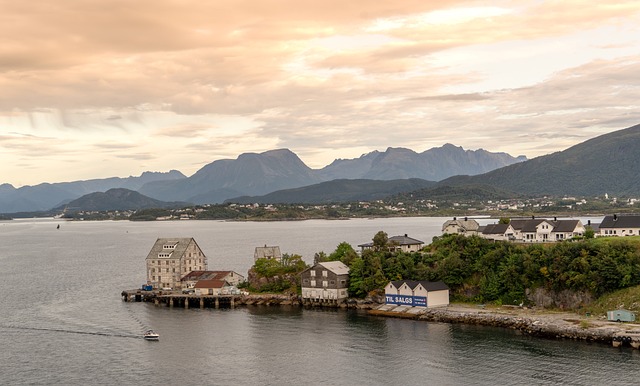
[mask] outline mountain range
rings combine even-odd
[[[419,153],[403,148],[389,148],[383,152],[375,151],[354,159],[339,159],[321,169],[311,169],[294,153],[287,149],[272,150],[262,153],[244,153],[234,160],[230,159],[217,160],[205,166],[189,177],[176,170],[165,173],[145,172],[140,177],[114,178],[24,186],[17,189],[8,184],[0,185],[0,213],[42,211],[63,205],[86,194],[106,191],[112,188],[124,188],[136,191],[151,198],[168,202],[173,201],[188,202],[197,204],[220,203],[235,197],[264,195],[275,191],[306,186],[338,179],[366,179],[387,180],[417,178],[428,180],[436,180],[462,173],[471,175],[481,173],[526,160],[523,156],[513,157],[505,153],[492,153],[481,149],[473,151],[447,144],[439,148],[435,148]]]
[[[455,176],[440,181],[439,185],[457,186],[483,184],[523,194],[536,196],[551,195],[602,196],[606,194],[625,196],[640,195],[640,124],[628,128],[596,137],[561,151],[497,169],[481,175],[471,176]]]
[[[226,201],[241,202],[289,202],[306,203],[377,199],[382,196],[412,192],[412,196],[429,197],[473,194],[479,197],[563,195],[588,196],[605,194],[623,196],[640,195],[640,172],[636,166],[640,163],[640,124],[591,139],[562,151],[528,160],[503,153],[491,153],[483,150],[469,151],[449,144],[420,153],[408,149],[390,148],[383,152],[375,151],[354,159],[339,159],[321,169],[311,169],[288,149],[273,150],[262,153],[246,153],[233,160],[217,160],[205,166],[189,177],[175,170],[165,173],[144,173],[139,177],[117,178],[28,186],[17,189],[8,184],[0,185],[0,213],[45,210],[65,204],[83,195],[115,188],[126,188],[164,202],[219,203]]]

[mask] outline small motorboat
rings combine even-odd
[[[152,330],[149,330],[145,331],[143,336],[145,340],[154,341],[158,341],[159,339],[159,334],[158,334]]]

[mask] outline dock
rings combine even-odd
[[[192,308],[235,308],[236,304],[243,303],[242,299],[245,295],[202,295],[178,293],[174,291],[169,291],[153,290],[149,291],[141,290],[124,290],[121,294],[123,302],[150,302],[157,306],[179,307],[187,309]]]

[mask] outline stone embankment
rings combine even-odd
[[[640,325],[627,323],[623,324],[609,321],[600,318],[569,313],[564,313],[515,307],[486,309],[482,307],[477,307],[462,305],[452,305],[447,307],[428,309],[422,309],[382,305],[369,313],[373,315],[397,317],[435,322],[458,323],[509,328],[514,329],[533,336],[558,339],[570,339],[611,344],[613,337],[617,334],[636,333],[640,332]]]

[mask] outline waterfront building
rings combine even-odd
[[[480,227],[477,221],[473,219],[469,219],[465,216],[463,220],[460,220],[455,217],[454,216],[453,220],[448,220],[443,224],[442,229],[442,234],[458,234],[468,236],[477,235]]]
[[[444,282],[440,281],[436,282],[404,280],[405,281],[391,281],[385,287],[385,304],[402,305],[414,307],[440,307],[449,305],[449,288]]]
[[[408,253],[412,252],[416,252],[423,248],[424,242],[410,237],[406,233],[402,236],[395,236],[389,237],[387,245],[389,250],[393,252],[399,252],[399,251]],[[374,242],[367,243],[358,245],[361,249],[363,251],[374,248]]]
[[[616,214],[605,216],[599,226],[599,236],[636,236],[640,235],[640,215],[619,215]]]
[[[348,297],[348,288],[349,268],[343,263],[339,261],[333,261],[331,262],[320,262],[302,272],[301,277],[302,297],[303,301],[313,301],[318,302],[329,301],[337,301]]]
[[[196,270],[202,271],[207,269],[207,258],[193,238],[158,238],[146,258],[147,281],[147,285],[151,285],[155,289],[182,289],[182,284],[180,279],[190,272]]]
[[[254,261],[255,261],[261,258],[273,259],[279,262],[281,261],[282,255],[279,246],[267,246],[265,243],[264,247],[256,247],[254,253]]]
[[[181,278],[182,288],[195,288],[196,283],[201,280],[223,280],[227,282],[231,285],[236,286],[241,283],[245,281],[245,277],[233,271],[192,271]]]

